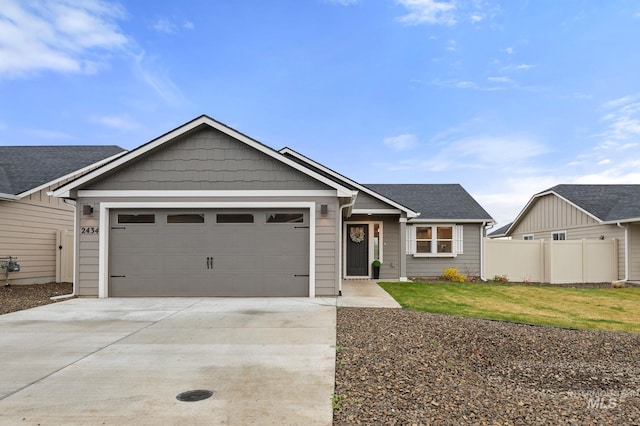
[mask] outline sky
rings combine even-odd
[[[0,0],[0,145],[116,145],[131,150],[195,118],[203,113],[273,148],[280,149],[287,146],[360,183],[459,183],[502,225],[514,219],[533,195],[557,184],[640,183],[640,3],[634,0],[359,0],[141,0],[115,1],[89,0]]]

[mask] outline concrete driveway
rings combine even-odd
[[[334,389],[336,326],[336,299],[282,298],[144,298],[140,299],[76,299],[0,316],[0,424],[44,425],[131,424],[143,425],[226,424],[330,425],[332,421],[331,397]],[[175,396],[189,390],[207,390],[213,393],[210,398],[194,402],[178,401]]]

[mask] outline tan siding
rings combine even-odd
[[[56,235],[59,230],[73,230],[73,209],[57,199],[53,199],[46,195],[48,188],[30,195],[19,201],[0,201],[0,256],[18,256],[22,271],[10,275],[11,283],[18,284],[43,283],[56,280]],[[3,273],[0,279],[5,278]]]
[[[594,225],[598,223],[595,219],[558,197],[552,194],[538,198],[521,219],[512,232],[513,239],[518,235],[528,234],[534,232],[539,233],[546,232],[550,234],[553,231],[562,230],[569,228],[583,226]]]

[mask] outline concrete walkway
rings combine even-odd
[[[393,308],[401,308],[401,306],[385,291],[374,281],[366,280],[342,280],[342,296],[337,297],[337,306],[348,307]]]
[[[76,299],[0,316],[0,425],[82,425],[95,424],[118,425],[222,425],[331,425],[333,416],[331,398],[334,391],[336,327],[336,298],[224,298],[138,298],[132,299]],[[210,390],[214,396],[197,402],[183,402],[176,399],[177,394],[192,390]]]

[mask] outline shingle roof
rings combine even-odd
[[[488,234],[488,237],[499,237],[506,236],[506,233],[513,223],[514,222],[511,222],[493,231]]]
[[[0,193],[17,195],[38,187],[79,170],[124,151],[123,149],[117,146],[0,146]]]
[[[640,218],[640,185],[613,185],[609,184],[593,185],[572,185],[560,184],[540,193],[540,194],[552,191],[603,221],[612,221],[636,218]]]
[[[467,191],[460,184],[365,184],[366,187],[390,199],[410,208],[421,213],[417,219],[434,219],[485,220],[489,221],[494,220]]]

